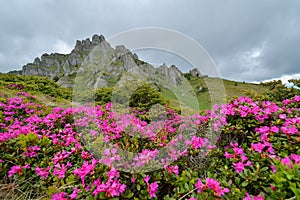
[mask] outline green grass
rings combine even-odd
[[[36,191],[34,189],[28,190],[25,192],[24,193],[20,187],[19,189],[19,185],[31,185],[34,183],[31,183],[29,179],[22,182],[21,183],[19,182],[14,181],[9,178],[5,177],[4,179],[0,181],[0,199],[3,200],[17,200],[32,199],[31,196],[35,196],[37,198],[33,198],[36,200],[49,199],[48,195],[41,193],[36,193]]]
[[[262,94],[270,89],[267,88],[269,87],[265,87],[259,84],[245,83],[241,82],[237,82],[223,79],[207,77],[207,78],[192,77],[189,81],[190,86],[192,87],[194,91],[191,91],[190,88],[184,93],[188,94],[184,97],[180,98],[183,105],[182,107],[199,110],[206,110],[212,108],[213,104],[218,103],[222,103],[226,102],[230,99],[241,96],[246,96],[251,93]],[[161,93],[164,98],[170,100],[171,106],[180,107],[179,101],[175,94],[171,91],[167,89],[163,88]],[[203,86],[203,91],[199,92],[199,86]],[[198,101],[198,105],[194,103],[195,97]],[[192,94],[196,94],[196,97]]]

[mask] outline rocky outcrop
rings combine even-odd
[[[195,68],[191,70],[190,69],[189,74],[191,74],[193,76],[199,77],[206,78],[209,76],[207,75],[202,75],[200,72],[198,68]]]
[[[165,63],[159,67],[158,70],[159,71],[164,75],[165,75],[167,81],[172,84],[175,85],[176,85],[180,84],[183,78],[183,74],[182,73],[175,65],[171,65],[170,69]]]
[[[34,61],[23,66],[21,71],[10,72],[13,73],[27,75],[34,75],[47,76],[55,80],[61,85],[65,87],[73,87],[77,77],[80,76],[84,77],[84,82],[90,87],[96,88],[101,87],[110,87],[117,83],[124,74],[132,74],[136,77],[144,77],[153,82],[157,81],[175,85],[181,84],[183,77],[182,73],[174,64],[170,67],[163,63],[158,69],[143,61],[139,60],[138,56],[130,51],[125,46],[121,45],[112,48],[110,44],[106,41],[103,35],[94,35],[91,40],[88,38],[81,41],[77,40],[74,48],[70,54],[60,54],[56,53],[48,54],[44,54],[39,58],[35,58]],[[196,69],[191,71],[192,75],[199,76],[200,72]]]
[[[35,58],[33,62],[27,64],[22,67],[21,74],[26,75],[34,75],[47,76],[55,80],[59,80],[57,82],[63,86],[69,87],[73,86],[74,79],[73,75],[77,73],[79,69],[85,61],[86,57],[96,48],[100,48],[104,51],[101,52],[114,51],[110,46],[105,40],[104,36],[100,35],[94,35],[91,42],[89,38],[81,41],[77,40],[74,48],[70,54],[60,54],[56,53],[50,54],[44,54],[39,58]],[[105,59],[104,62],[108,62]],[[111,60],[111,58],[107,58]]]
[[[200,77],[201,75],[200,71],[196,68],[195,68],[191,70],[190,69],[189,73],[194,76]]]

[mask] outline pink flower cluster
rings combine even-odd
[[[48,168],[44,168],[36,167],[35,170],[36,174],[37,174],[43,179],[47,178],[49,176],[50,170],[50,166],[46,167]]]
[[[23,169],[28,169],[30,168],[30,164],[28,164],[24,166],[17,166],[19,165],[13,166],[12,166],[10,170],[8,172],[8,177],[11,177],[15,175],[13,174],[19,174],[20,176],[23,172]]]
[[[221,187],[219,182],[215,179],[210,178],[206,178],[206,184],[203,184],[201,180],[202,179],[198,179],[197,183],[195,185],[196,189],[197,187],[197,192],[200,193],[204,190],[210,189],[213,190],[216,195],[220,197],[224,195],[224,194],[229,192],[230,190],[227,188],[223,188]]]
[[[259,142],[260,143],[253,143],[252,142],[251,147],[254,151],[258,151],[256,152],[261,153],[265,151],[269,154],[272,155],[274,155],[274,150],[271,143],[264,141],[263,143]]]
[[[54,164],[55,164],[59,163],[68,158],[71,154],[71,152],[68,152],[64,150],[61,152],[56,153],[52,159],[53,163]]]
[[[203,148],[209,146],[209,140],[206,138],[195,136],[193,136],[191,141],[190,144],[192,148],[196,149]]]
[[[150,184],[149,183],[150,177],[148,174],[144,179],[145,183],[146,181],[148,191],[151,198],[156,198],[156,193],[158,189],[158,183],[156,181]]]
[[[135,161],[135,166],[140,167],[145,165],[149,163],[149,161],[154,160],[158,154],[158,149],[152,150],[151,150],[145,149],[147,150],[142,150],[142,152],[137,155],[137,156],[133,158],[133,161]]]
[[[290,167],[291,169],[292,167],[292,165],[295,164],[300,164],[300,155],[294,154],[289,155],[291,156],[286,156],[286,157],[281,159],[281,163],[284,165],[286,165]]]
[[[21,96],[32,98],[26,93],[19,93],[20,97],[10,98],[0,102],[0,110],[3,117],[0,122],[0,143],[4,143],[18,137],[22,134],[34,133],[39,138],[45,137],[51,141],[51,146],[62,147],[51,155],[48,165],[43,164],[35,165],[34,171],[42,180],[55,175],[59,178],[64,178],[73,173],[76,179],[81,180],[81,186],[95,196],[103,192],[107,198],[119,196],[125,191],[127,185],[121,184],[120,173],[113,166],[121,163],[122,155],[118,154],[120,141],[125,134],[133,137],[137,135],[141,138],[149,138],[156,146],[151,149],[143,149],[132,159],[135,167],[142,167],[157,159],[160,147],[168,147],[168,154],[174,162],[179,156],[188,155],[188,148],[197,149],[204,148],[211,149],[217,147],[211,145],[207,138],[193,135],[190,140],[183,141],[183,134],[176,134],[188,132],[189,123],[174,113],[163,122],[148,124],[132,114],[118,116],[110,110],[113,105],[109,104],[104,108],[97,106],[92,108],[88,107],[70,108],[66,109],[58,108],[53,109],[53,113],[43,114],[41,105],[25,101]],[[272,159],[276,154],[269,137],[274,134],[284,134],[288,137],[292,137],[299,133],[300,116],[293,114],[295,110],[300,111],[298,107],[290,108],[290,103],[300,103],[300,97],[296,95],[293,99],[284,101],[281,107],[271,102],[253,102],[249,97],[241,97],[230,104],[225,104],[220,107],[215,107],[213,111],[208,111],[205,116],[196,115],[192,117],[191,123],[196,127],[211,122],[215,131],[220,130],[221,126],[226,124],[226,116],[237,116],[244,118],[254,119],[260,122],[254,132],[259,135],[257,142],[251,144],[252,153],[267,153]],[[84,150],[80,143],[80,135],[86,133],[95,138],[101,134],[105,137],[103,143],[112,143],[115,145],[105,149],[100,160],[96,160],[89,152]],[[246,166],[251,166],[252,164],[244,152],[243,148],[237,143],[231,143],[223,155],[231,161],[236,173],[242,173]],[[229,188],[222,188],[217,180],[211,178],[207,178],[204,185],[199,178],[195,186],[199,193],[205,190],[211,190],[220,197],[229,192]],[[106,164],[111,169],[107,174],[109,180],[91,178],[95,171],[96,165]],[[42,157],[41,146],[27,146],[25,152],[21,151],[26,159]],[[159,187],[157,182],[149,183],[151,177],[147,175],[144,180],[147,185],[147,189],[151,198],[156,198]],[[17,174],[22,175],[25,169],[30,169],[29,164],[25,166],[13,165],[8,172],[8,176],[12,177]],[[300,155],[292,154],[280,160],[284,164],[290,167],[293,163],[300,164]],[[78,195],[79,189],[75,188],[70,196],[64,192],[54,194],[52,199],[75,199]],[[179,175],[178,165],[173,166],[167,165],[166,159],[163,164],[166,171],[171,174]],[[72,158],[79,156],[82,164],[75,167]],[[185,149],[179,150],[175,148],[179,142],[186,144]],[[261,199],[260,195],[252,198],[248,193],[244,199]],[[75,114],[75,125],[71,122],[74,118]],[[7,161],[0,159],[1,164]],[[75,128],[81,130],[79,134]],[[87,180],[92,182],[87,184]]]
[[[93,191],[93,195],[96,196],[101,192],[102,192],[106,193],[106,197],[108,198],[118,196],[125,191],[126,187],[126,185],[125,184],[121,184],[118,179],[120,174],[119,173],[116,169],[112,167],[108,173],[107,172],[108,179],[109,180],[105,183],[98,179],[93,182],[93,185],[97,188]]]
[[[89,173],[91,176],[94,172],[93,171],[95,167],[98,162],[96,159],[92,159],[91,163],[90,165],[88,161],[84,161],[84,162],[81,168],[77,168],[73,171],[74,175],[76,175],[81,179],[83,187],[85,184],[85,179],[84,181],[85,175],[86,177]]]
[[[108,148],[104,150],[102,154],[102,159],[101,157],[100,162],[106,165],[111,167],[114,162],[116,161],[120,161],[121,159],[120,155],[117,152],[119,151],[115,148]]]
[[[251,197],[248,193],[246,193],[246,197],[243,198],[243,200],[264,200],[264,197],[260,195],[254,196]]]
[[[233,154],[231,154],[226,151],[224,155],[228,160],[229,158],[233,159],[233,163],[232,163],[234,167],[236,172],[239,173],[243,172],[245,166],[251,166],[252,164],[245,155],[242,147],[239,147],[237,142],[233,143],[230,143],[231,148],[232,146]]]
[[[33,158],[34,157],[37,155],[37,151],[38,151],[41,149],[37,146],[29,146],[28,148],[27,146],[26,152],[23,153],[24,156],[27,157]]]
[[[68,162],[65,166],[65,164],[56,163],[58,164],[54,165],[54,170],[53,175],[57,175],[59,179],[60,178],[64,178],[66,173],[68,169],[68,167],[71,167],[72,165],[68,160]]]
[[[178,166],[177,165],[173,166],[171,166],[165,165],[164,167],[167,171],[169,174],[174,173],[176,175],[180,174],[179,173]]]

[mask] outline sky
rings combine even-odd
[[[283,1],[275,0],[225,0],[221,1],[215,0],[206,1],[198,0],[84,0],[8,0],[0,0],[0,72],[6,72],[21,69],[26,63],[33,62],[34,58],[39,57],[44,53],[69,53],[74,47],[76,40],[91,38],[93,34],[104,35],[106,39],[127,30],[146,27],[158,27],[177,31],[193,39],[205,49],[215,63],[218,71],[223,78],[240,81],[257,82],[283,77],[300,78],[300,1],[296,0]],[[151,63],[159,64],[164,62],[169,65],[174,64],[182,67],[187,64],[176,56],[159,51],[152,51],[137,52],[140,58]]]

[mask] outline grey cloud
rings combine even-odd
[[[199,1],[195,0],[185,1],[167,0],[163,1],[153,0],[130,0],[126,1],[108,0],[99,1],[95,0],[86,1],[80,0],[34,0],[24,1],[12,0],[8,1],[0,0],[0,71],[4,72],[15,69],[20,69],[23,65],[44,53],[58,52],[57,42],[63,41],[70,47],[74,46],[76,40],[90,37],[95,33],[102,34],[108,38],[120,32],[128,29],[153,26],[167,28],[182,32],[194,39],[206,49],[216,63],[223,77],[237,80],[256,81],[278,77],[284,74],[294,74],[300,72],[300,61],[298,57],[300,50],[300,2],[296,0],[287,1],[269,0],[236,1],[232,0],[224,1]],[[245,60],[247,53],[261,47],[261,54],[257,58]],[[170,60],[165,62],[180,65],[185,63],[174,59],[174,63],[169,55],[165,57]],[[156,55],[149,53],[149,56],[141,56],[156,62]]]

